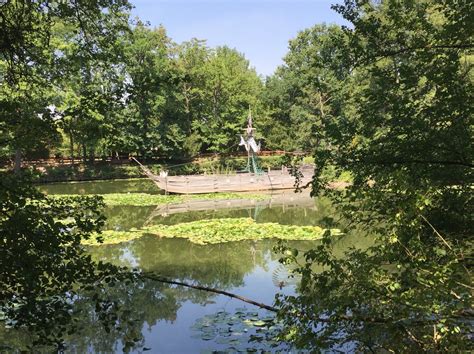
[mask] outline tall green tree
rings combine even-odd
[[[236,50],[224,46],[215,49],[206,64],[207,77],[205,89],[207,108],[204,115],[199,122],[200,135],[204,146],[211,151],[222,152],[236,150],[238,145],[238,134],[242,132],[250,108],[252,107],[257,117],[260,109],[258,97],[262,88],[262,83],[254,69],[250,68],[248,60]]]
[[[161,136],[161,124],[168,106],[171,80],[171,55],[170,50],[171,42],[166,33],[164,27],[151,29],[139,21],[134,28],[125,46],[126,76],[127,83],[126,92],[127,96],[126,100],[128,117],[122,122],[127,139],[134,151],[138,151],[143,156],[158,155],[163,154],[164,146]]]
[[[328,120],[328,116],[337,115],[338,101],[344,88],[341,83],[349,74],[348,51],[346,47],[346,39],[342,29],[335,25],[316,25],[313,27],[302,31],[293,39],[289,43],[289,51],[284,60],[285,64],[277,69],[276,73],[267,79],[263,99],[268,110],[266,121],[264,125],[268,145],[275,148],[282,148],[288,150],[309,150],[320,141],[319,132],[322,127],[322,120]]]
[[[99,151],[114,148],[108,136],[113,136],[113,130],[116,117],[123,107],[124,85],[125,79],[123,57],[123,44],[121,38],[129,34],[129,28],[122,23],[116,28],[115,37],[108,42],[106,46],[96,50],[92,55],[83,44],[83,37],[78,35],[74,27],[60,22],[53,27],[52,34],[52,45],[56,53],[55,70],[57,74],[55,103],[56,111],[60,117],[60,125],[68,137],[70,154],[73,158],[75,151],[75,144],[80,147],[84,161],[89,158],[93,160],[96,153],[110,155],[110,151]]]
[[[203,120],[206,113],[207,102],[206,97],[206,83],[208,79],[206,64],[209,60],[211,55],[211,50],[204,40],[193,39],[182,43],[175,48],[175,58],[174,62],[176,74],[177,82],[176,100],[178,105],[176,108],[176,114],[181,113],[186,138],[183,142],[184,153],[191,156],[195,156],[201,152],[203,143],[200,134],[199,127]]]
[[[16,152],[16,165],[18,169],[22,155],[34,141],[47,141],[50,134],[42,134],[47,131],[45,127],[49,125],[45,108],[52,99],[52,85],[62,74],[64,55],[63,48],[55,46],[52,30],[58,22],[62,22],[71,28],[72,36],[68,39],[90,57],[101,57],[110,42],[108,38],[127,27],[127,16],[123,11],[129,6],[127,2],[121,0],[99,1],[91,0],[65,4],[59,1],[41,1],[32,3],[20,0],[13,0],[0,3],[1,12],[0,23],[2,30],[0,36],[1,88],[2,106],[10,111],[3,115],[4,119],[0,122],[5,144],[9,144]],[[27,127],[43,126],[43,129],[21,129]],[[22,106],[23,115],[18,106]]]
[[[58,349],[63,348],[63,339],[68,331],[75,330],[73,306],[79,292],[91,296],[96,305],[96,315],[108,326],[117,321],[118,309],[103,295],[107,285],[112,279],[129,279],[129,273],[107,264],[92,261],[80,244],[81,239],[91,237],[93,232],[99,231],[104,219],[99,209],[104,205],[96,198],[75,198],[64,201],[47,198],[31,186],[31,181],[25,175],[2,171],[0,178],[0,310],[7,325],[23,328],[29,331],[34,344],[54,345]],[[54,116],[49,106],[55,95],[55,85],[60,85],[58,64],[65,56],[51,41],[53,24],[61,22],[74,27],[76,38],[92,57],[101,55],[105,44],[127,25],[129,5],[126,1],[100,1],[88,0],[71,2],[55,1],[29,1],[13,0],[0,3],[0,18],[2,31],[0,31],[0,93],[1,105],[0,126],[2,130],[2,151],[11,144],[15,149],[24,151],[31,146],[42,142],[47,132],[56,131]]]
[[[301,346],[376,351],[456,351],[473,350],[470,335],[472,320],[472,279],[473,175],[472,57],[472,27],[467,24],[474,17],[472,4],[468,2],[440,1],[347,1],[335,7],[354,27],[345,29],[340,47],[348,51],[349,74],[336,87],[345,87],[337,107],[331,107],[338,115],[321,119],[320,142],[315,149],[316,173],[313,185],[313,193],[330,193],[339,204],[352,227],[363,226],[377,241],[369,250],[351,250],[341,259],[332,254],[330,236],[322,244],[299,259],[289,255],[288,261],[303,261],[297,271],[303,276],[299,295],[280,298],[282,317],[287,326],[284,336]],[[354,179],[352,186],[341,192],[328,190],[324,170],[330,167],[341,171],[350,171]],[[325,267],[320,273],[313,270],[316,263]],[[337,71],[328,64],[325,68],[336,75]]]

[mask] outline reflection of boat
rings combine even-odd
[[[247,166],[243,173],[227,174],[200,175],[178,176],[169,176],[167,172],[162,172],[158,175],[154,174],[147,168],[134,159],[139,164],[146,175],[155,182],[158,187],[166,192],[185,194],[210,193],[217,192],[243,192],[248,191],[271,190],[290,189],[295,188],[296,178],[290,174],[287,168],[276,171],[263,172],[258,163],[257,155],[260,150],[260,145],[255,140],[251,114],[249,114],[248,121],[248,125],[243,136],[240,137],[240,146],[244,146],[248,154]],[[299,169],[301,174],[298,181],[299,185],[307,185],[311,180],[314,172],[312,166],[306,166]]]
[[[314,207],[315,203],[314,199],[307,193],[295,193],[290,193],[268,194],[268,198],[260,200],[253,200],[249,195],[249,199],[243,199],[205,200],[193,200],[177,203],[172,203],[156,208],[148,219],[151,219],[157,216],[161,216],[186,212],[211,210],[232,209],[265,208],[275,206],[289,206],[310,207]]]

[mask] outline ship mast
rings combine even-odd
[[[239,146],[244,146],[248,154],[247,165],[245,171],[257,174],[261,174],[263,172],[259,166],[257,155],[260,151],[260,143],[257,144],[254,137],[255,128],[253,128],[252,123],[252,116],[250,106],[249,108],[249,113],[247,123],[247,128],[244,129],[244,136],[240,135],[240,141]]]

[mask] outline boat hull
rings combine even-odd
[[[239,192],[269,190],[291,189],[295,188],[295,177],[291,176],[286,169],[281,171],[272,171],[262,174],[244,173],[224,175],[219,174],[213,175],[168,176],[167,177],[157,176],[153,176],[154,182],[162,189],[169,193],[188,194],[194,194],[224,192]],[[313,169],[305,169],[301,171],[303,175],[299,182],[300,185],[305,185],[311,181],[313,174]]]

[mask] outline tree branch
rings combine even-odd
[[[185,287],[211,292],[218,294],[224,295],[256,306],[273,312],[278,312],[278,309],[272,306],[267,305],[262,303],[259,303],[250,299],[231,293],[213,288],[206,287],[198,285],[189,284],[184,282],[171,280],[163,277],[158,276],[152,273],[142,273],[143,277],[152,280],[164,283],[183,286]]]
[[[454,165],[467,167],[474,168],[474,164],[472,163],[460,161],[438,160],[429,160],[407,159],[402,159],[398,160],[381,161],[359,160],[353,161],[357,163],[372,164],[384,165],[401,164],[426,164],[447,165]]]

